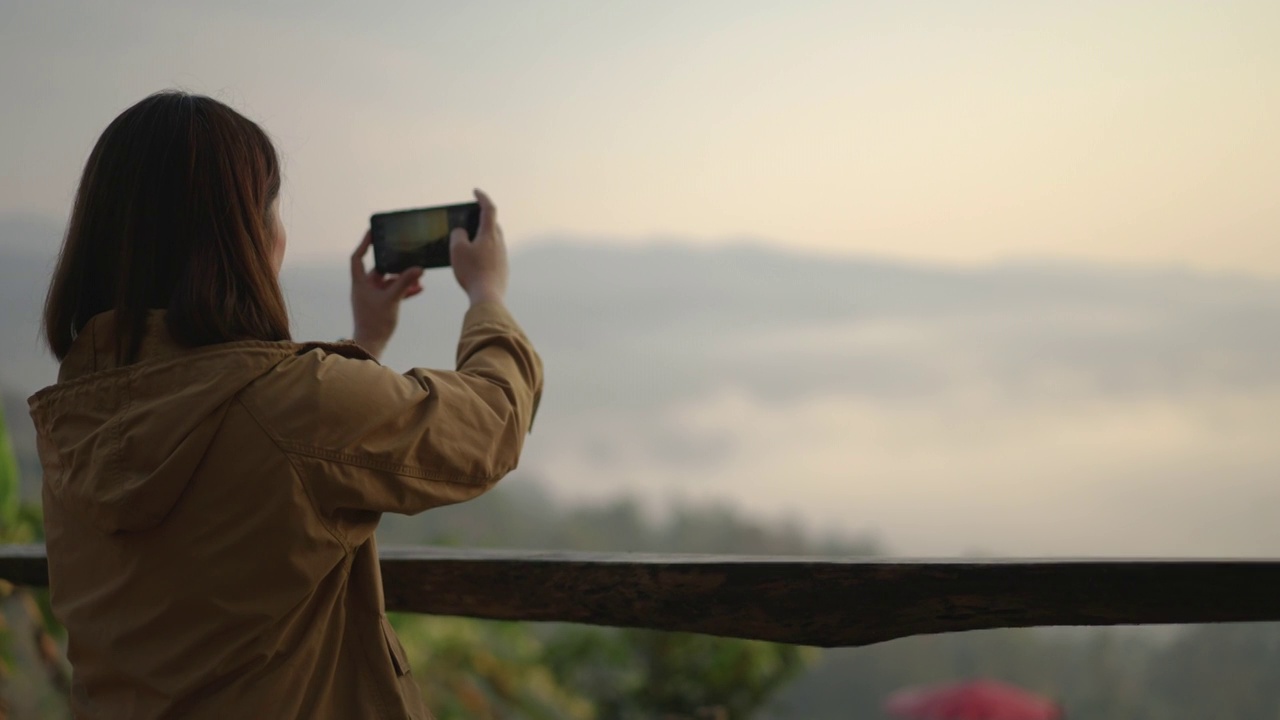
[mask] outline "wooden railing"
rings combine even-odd
[[[1280,560],[896,560],[506,551],[401,547],[382,549],[382,570],[388,610],[492,619],[567,622],[691,632],[827,647],[864,645],[905,636],[1003,627],[1280,621]],[[43,586],[49,582],[43,546],[0,546],[0,577],[20,585]]]

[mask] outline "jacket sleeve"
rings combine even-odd
[[[499,304],[480,304],[467,311],[458,347],[456,372],[414,369],[402,375],[357,352],[343,354],[318,346],[291,358],[275,368],[276,379],[259,394],[258,403],[271,406],[253,413],[270,417],[262,423],[282,450],[289,455],[319,512],[327,517],[362,511],[415,514],[433,507],[464,501],[482,494],[516,466],[542,392],[542,368],[539,356],[507,310]]]

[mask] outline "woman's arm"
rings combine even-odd
[[[477,191],[482,208],[481,226],[474,242],[456,230],[451,251],[455,276],[471,300],[458,345],[456,370],[446,371],[417,368],[401,374],[371,361],[341,354],[341,348],[316,347],[287,360],[241,399],[291,461],[319,511],[356,544],[376,526],[376,513],[414,514],[436,506],[464,501],[483,493],[516,466],[542,393],[542,364],[534,348],[503,304],[508,274],[505,245],[491,200]],[[382,350],[394,329],[400,300],[417,293],[417,281],[386,280],[364,271],[362,260],[367,240],[352,258],[354,311],[357,323],[357,341],[370,353]]]
[[[468,311],[459,343],[457,369],[452,371],[417,368],[402,374],[370,360],[353,359],[319,346],[288,359],[244,394],[242,401],[282,450],[294,457],[296,466],[313,468],[305,474],[325,499],[320,503],[329,510],[343,508],[412,514],[437,506],[466,500],[485,491],[516,466],[540,399],[543,367],[534,348],[506,309],[498,303],[478,303]]]

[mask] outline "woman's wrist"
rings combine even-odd
[[[504,293],[496,289],[489,287],[478,287],[467,292],[472,306],[487,303],[491,303],[504,304]]]

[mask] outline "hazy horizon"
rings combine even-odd
[[[629,235],[550,232],[507,240],[510,252],[517,257],[522,251],[560,247],[603,247],[625,251],[678,247],[704,252],[741,249],[804,258],[961,272],[1006,269],[1066,269],[1132,275],[1156,273],[1186,274],[1204,278],[1235,279],[1248,283],[1269,283],[1280,278],[1268,269],[1223,267],[1203,267],[1190,263],[1158,258],[1127,262],[1115,262],[1066,254],[1030,254],[1010,253],[966,262],[945,258],[909,257],[893,253],[790,245],[778,239],[743,233],[701,238],[685,237],[669,232]],[[36,227],[56,229],[58,236],[39,246],[9,242],[9,249],[22,253],[56,253],[64,231],[66,213],[0,212],[0,223],[29,223]],[[285,268],[322,271],[347,265],[351,248],[326,248],[318,250],[291,246],[285,257]],[[8,238],[0,236],[0,249],[4,248]]]

